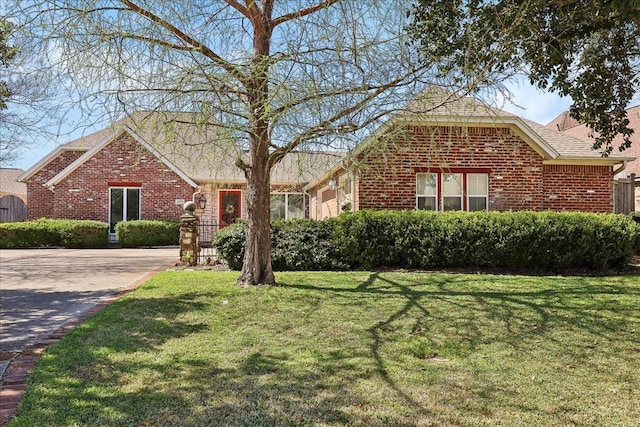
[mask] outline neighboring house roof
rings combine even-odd
[[[567,129],[580,125],[580,123],[575,119],[571,117],[569,111],[565,111],[560,114],[554,119],[549,123],[545,126],[554,130],[558,130],[558,131],[562,132]]]
[[[572,164],[615,165],[635,158],[617,154],[606,157],[591,149],[591,144],[581,139],[558,131],[508,112],[492,107],[473,98],[449,91],[436,86],[431,86],[419,94],[356,147],[350,155],[354,157],[395,126],[410,124],[420,125],[481,127],[507,126],[517,133],[529,146],[542,156],[544,164]],[[325,180],[342,167],[334,164],[334,166],[305,187],[310,188]]]
[[[206,182],[229,183],[242,183],[246,181],[242,170],[235,165],[239,158],[248,161],[247,154],[229,137],[217,123],[211,123],[192,113],[158,112],[137,112],[115,122],[104,129],[61,145],[19,177],[25,182],[63,151],[84,151],[83,155],[46,183],[51,187],[62,180],[124,132],[129,134],[193,187]],[[271,177],[272,184],[290,185],[306,183],[333,163],[345,153],[309,152],[294,152],[287,155],[273,167]]]
[[[0,168],[0,194],[9,194],[21,196],[27,196],[27,189],[26,184],[17,181],[17,178],[24,172],[22,169],[8,168]]]
[[[587,142],[589,144],[593,144],[593,139],[591,129],[585,125],[578,122],[574,119],[570,118],[569,112],[563,112],[546,126],[547,128],[560,130],[562,134]],[[635,131],[631,136],[632,146],[621,153],[617,151],[617,147],[621,145],[623,141],[623,137],[619,134],[612,142],[614,149],[614,155],[619,156],[624,156],[628,159],[633,158],[640,159],[640,105],[627,109],[627,117],[629,121],[629,127]],[[627,173],[634,173],[640,176],[640,160],[636,160],[630,162],[624,172]]]

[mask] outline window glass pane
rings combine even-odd
[[[137,188],[130,188],[126,189],[127,195],[126,205],[126,210],[127,214],[126,219],[127,221],[140,219],[140,196],[140,190]]]
[[[123,216],[124,190],[121,188],[111,188],[110,191],[110,233],[115,233],[115,225],[119,222],[123,220]]]
[[[468,186],[468,195],[481,195],[485,196],[488,195],[488,174],[468,174],[467,178]]]
[[[445,197],[447,196],[443,197],[443,210],[446,211],[453,211],[462,210],[462,198],[460,197]]]
[[[300,218],[304,218],[304,194],[288,194],[288,204],[287,208],[288,208],[287,214],[288,214],[287,218],[289,219]]]
[[[462,174],[448,174],[446,173],[442,175],[443,183],[443,194],[449,196],[462,195]]]
[[[436,197],[418,197],[417,200],[417,208],[420,210],[437,210]]]
[[[271,219],[285,219],[285,194],[272,194],[270,204],[270,213]]]
[[[416,175],[417,179],[417,195],[424,195],[435,196],[437,193],[437,175],[434,173],[422,173]]]
[[[469,197],[469,205],[468,207],[469,211],[486,211],[487,209],[487,198],[485,197]]]

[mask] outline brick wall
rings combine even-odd
[[[580,211],[613,213],[613,184],[611,167],[603,166],[563,165],[544,165],[544,179],[545,209],[557,211]]]
[[[191,200],[193,190],[191,186],[127,134],[123,133],[117,138],[74,171],[55,187],[55,193],[52,198],[53,208],[49,217],[71,219],[89,219],[109,222],[109,188],[115,186],[140,186],[141,219],[178,219],[184,212],[181,206],[175,204],[176,199]]]
[[[611,167],[577,166],[555,166],[543,165],[541,156],[509,128],[486,127],[482,128],[407,126],[395,131],[377,145],[362,152],[358,160],[362,163],[357,188],[360,209],[415,209],[416,173],[437,170],[444,172],[453,169],[471,171],[482,169],[489,174],[489,209],[501,211],[508,210],[573,210],[612,212],[612,193],[610,187]],[[549,193],[556,197],[550,198]]]
[[[30,178],[27,184],[28,214],[28,219],[32,220],[44,217],[55,218],[54,211],[54,193],[43,185],[83,154],[83,151],[63,151]]]

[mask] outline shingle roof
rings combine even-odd
[[[561,132],[565,131],[567,129],[581,125],[578,121],[571,117],[568,111],[565,111],[560,114],[554,119],[549,123],[545,125],[551,129],[557,130]]]
[[[224,131],[221,126],[192,113],[160,112],[135,112],[105,128],[62,145],[59,149],[87,151],[99,144],[113,138],[120,132],[129,130],[150,146],[167,162],[174,166],[192,180],[199,183],[210,182],[220,182],[233,183],[245,181],[243,172],[235,164],[239,157],[247,161],[247,155]],[[294,152],[287,155],[272,168],[271,180],[273,184],[299,184],[307,182],[337,161],[336,156],[340,157],[345,153],[307,152]]]
[[[18,182],[17,179],[24,171],[22,169],[8,168],[0,168],[0,193],[27,196],[27,189],[26,184]]]
[[[614,165],[633,158],[626,155],[614,154],[604,159],[600,153],[592,150],[590,143],[532,121],[524,119],[512,113],[490,106],[483,102],[461,93],[455,93],[434,85],[419,93],[391,118],[377,129],[355,148],[352,154],[354,156],[366,149],[369,145],[395,125],[403,123],[411,123],[428,125],[487,126],[507,126],[514,130],[537,152],[548,162],[561,163],[577,162],[581,163]],[[333,169],[328,169],[305,187],[310,188],[322,181],[337,170],[340,165],[334,165]]]
[[[572,133],[572,128],[561,132],[549,125],[545,126],[529,120],[521,118],[513,114],[490,106],[471,97],[454,94],[441,88],[433,86],[422,93],[415,99],[408,103],[405,109],[409,117],[416,115],[418,119],[429,117],[444,117],[456,119],[462,122],[472,123],[482,118],[491,119],[497,124],[504,123],[516,123],[520,122],[528,127],[556,152],[560,158],[602,159],[602,154],[591,149],[591,143]],[[626,154],[614,154],[609,157],[613,159],[620,158],[620,160],[630,157]],[[565,117],[565,125],[570,125]]]
[[[624,173],[634,173],[640,176],[640,105],[627,109],[627,117],[629,120],[629,127],[635,131],[631,136],[632,146],[621,153],[616,150],[623,141],[622,135],[617,136],[613,141],[614,153],[613,155],[629,157],[635,157],[637,160],[630,162]],[[593,144],[593,139],[590,135],[591,131],[586,125],[580,124],[572,118],[574,126],[565,126],[562,134],[568,136],[584,141],[589,145]],[[548,128],[554,129],[564,116],[568,116],[569,112],[564,112],[546,126]]]

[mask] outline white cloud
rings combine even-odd
[[[533,86],[523,78],[507,86],[513,97],[510,102],[506,101],[502,109],[517,115],[544,125],[548,123],[561,113],[568,110],[572,101],[570,97],[562,97],[557,94],[543,91]]]

